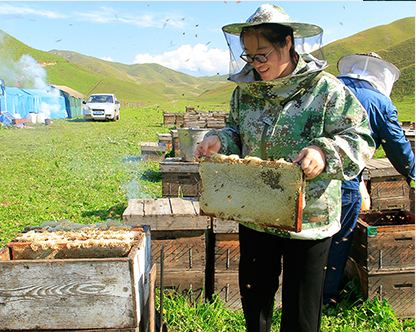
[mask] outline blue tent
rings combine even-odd
[[[28,118],[29,113],[44,113],[45,118],[58,119],[67,118],[68,116],[66,109],[64,97],[60,95],[59,91],[54,91],[53,87],[50,91],[31,89],[22,89],[14,87],[5,87],[5,95],[0,95],[0,111],[4,112],[8,112],[12,114],[19,114],[21,118]]]

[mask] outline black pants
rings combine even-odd
[[[273,312],[274,297],[279,287],[279,276],[282,271],[282,256],[283,258],[282,312],[280,332],[319,332],[320,328],[322,311],[323,285],[325,274],[325,270],[331,239],[317,240],[297,240],[281,238],[277,236],[255,231],[241,225],[239,229],[240,247],[240,258],[239,275],[240,293],[242,297],[242,304],[248,332],[270,332]]]

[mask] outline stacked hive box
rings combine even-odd
[[[170,127],[176,126],[179,127],[187,127],[194,128],[192,127],[205,128],[223,128],[225,125],[226,120],[227,122],[229,112],[225,111],[209,111],[209,112],[189,110],[185,113],[170,113],[168,112],[164,113],[164,125]]]
[[[141,160],[144,161],[151,161],[158,162],[162,161],[165,157],[166,151],[167,151],[167,147],[165,143],[147,142],[142,142],[141,145]]]
[[[410,188],[406,181],[405,177],[398,173],[387,158],[372,159],[367,165],[363,173],[363,178],[367,185],[367,188],[371,198],[371,210],[400,208],[410,210],[410,201],[409,196]]]
[[[167,158],[159,163],[159,169],[162,174],[162,197],[193,197],[197,199],[200,187],[199,162],[184,162],[179,158]]]
[[[211,232],[213,249],[211,250],[214,258],[212,265],[211,275],[207,277],[207,285],[210,281],[212,285],[212,294],[217,294],[224,303],[231,309],[241,309],[242,307],[240,296],[238,276],[238,272],[240,257],[240,252],[238,234],[238,223],[233,221],[212,218],[212,227]],[[275,296],[275,303],[280,308],[282,298],[281,287],[279,288]],[[279,279],[280,286],[282,283],[282,274]]]
[[[361,213],[354,233],[353,242],[346,271],[349,276],[358,276],[361,282],[364,295],[370,299],[377,297],[381,300],[386,299],[396,314],[402,317],[414,317],[415,309],[415,253],[414,238],[415,215],[407,211],[399,209],[387,209],[379,211],[366,211]]]
[[[196,200],[181,198],[160,198],[158,199],[136,199],[130,200],[127,208],[123,214],[123,220],[126,225],[135,225],[147,222],[151,229],[152,255],[158,271],[156,285],[160,286],[160,256],[162,244],[164,247],[164,287],[173,287],[177,290],[185,292],[191,289],[199,296],[204,288],[206,263],[205,259],[206,251],[206,241],[205,236],[206,230],[210,228],[210,218],[199,214],[199,204]]]

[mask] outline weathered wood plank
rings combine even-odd
[[[197,215],[194,208],[191,200],[187,200],[179,198],[170,198],[171,205],[172,209],[172,213],[175,215],[191,215],[193,216]]]
[[[191,230],[206,229],[210,228],[210,218],[206,216],[199,216],[199,204],[197,201],[184,198],[158,198],[156,199],[130,200],[128,205],[143,205],[144,213],[141,213],[140,208],[137,209],[138,213],[137,215],[133,214],[136,208],[133,207],[129,209],[130,212],[123,214],[123,220],[126,225],[141,225],[145,224],[150,226],[152,230]]]
[[[213,218],[212,226],[214,234],[215,233],[238,233],[239,231],[239,223],[231,220],[224,220],[217,218]]]
[[[162,216],[171,215],[172,213],[171,207],[170,204],[169,199],[165,198],[158,198],[156,199],[145,199],[144,202],[144,216]]]
[[[182,158],[167,158],[165,159],[159,163],[159,171],[162,173],[199,173],[199,171],[200,163],[196,162],[185,162],[180,159]]]
[[[29,329],[33,328],[44,329],[91,329],[104,327],[111,328],[121,328],[133,327],[137,318],[132,301],[133,293],[129,264],[129,259],[122,259],[88,260],[80,260],[75,262],[71,260],[41,261],[14,261],[4,264],[0,260],[0,268],[2,277],[0,281],[0,315],[2,319],[0,324],[2,329]]]

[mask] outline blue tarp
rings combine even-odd
[[[68,115],[66,109],[64,97],[59,94],[59,91],[50,90],[55,92],[49,92],[44,90],[28,89],[22,89],[14,87],[5,87],[5,96],[0,94],[0,111],[4,112],[6,111],[12,114],[19,114],[21,118],[28,118],[30,112],[39,113],[45,113],[45,118],[56,119],[68,118]],[[6,106],[5,99],[8,104]]]

